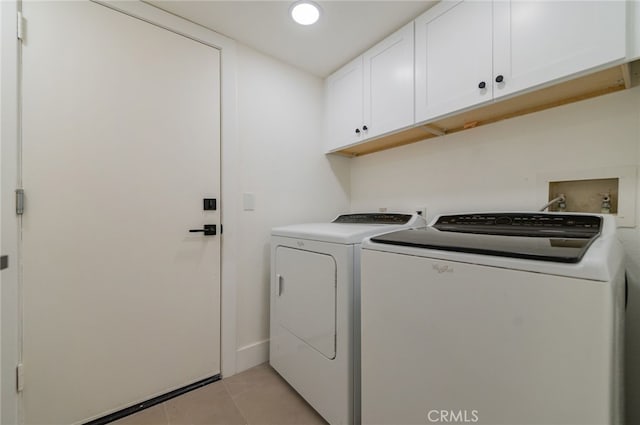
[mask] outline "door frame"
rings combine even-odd
[[[225,232],[221,236],[221,351],[220,355],[222,376],[230,376],[236,373],[236,294],[238,235],[236,223],[239,186],[239,175],[237,171],[239,162],[239,150],[237,140],[236,59],[236,42],[213,31],[140,1],[90,0],[96,3],[220,50],[221,149],[220,164],[221,186],[221,225],[224,224]],[[20,85],[21,43],[17,38],[17,14],[21,9],[21,1],[0,1],[1,34],[0,81],[0,168],[1,172],[0,203],[0,247],[3,255],[9,255],[11,264],[15,264],[19,253],[20,217],[15,214],[15,189],[22,185],[19,165],[21,158],[21,102]],[[16,381],[5,377],[16,375],[16,368],[21,358],[21,299],[18,281],[22,265],[18,264],[3,271],[0,298],[0,376],[4,376],[0,390],[0,423],[18,423],[21,418],[19,395],[16,389]]]

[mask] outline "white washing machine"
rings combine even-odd
[[[440,216],[426,229],[393,232],[363,241],[362,250],[361,316],[362,320],[362,424],[386,424],[474,423],[481,424],[622,424],[622,348],[625,287],[622,247],[616,236],[615,222],[612,216],[541,213],[483,213]]]
[[[271,243],[271,282],[270,365],[332,425],[359,423],[359,295],[360,271],[360,243],[366,237],[403,228],[424,227],[427,222],[417,214],[372,213],[339,215],[332,223],[304,224],[273,228]]]

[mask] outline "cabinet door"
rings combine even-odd
[[[415,21],[416,42],[416,122],[422,121],[492,100],[492,3],[485,1],[464,1],[462,2],[443,2],[428,11]]]
[[[494,99],[500,97],[616,61],[624,58],[626,54],[625,39],[625,2],[616,0],[605,1],[494,1]],[[499,75],[503,76],[502,84],[495,82]]]
[[[327,130],[327,151],[333,151],[360,141],[363,137],[362,129],[363,113],[363,86],[362,57],[357,58],[327,78],[326,86],[327,100],[326,104]]]
[[[640,2],[636,1],[627,2],[627,31],[629,35],[627,49],[627,62],[630,62],[640,58]]]
[[[363,55],[364,73],[364,119],[363,124],[364,138],[369,138],[414,124],[414,34],[413,21],[369,50]]]

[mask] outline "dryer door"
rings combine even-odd
[[[285,247],[278,247],[276,251],[276,298],[275,302],[276,316],[279,325],[289,331],[316,350],[329,359],[334,359],[336,355],[336,262],[331,255]]]

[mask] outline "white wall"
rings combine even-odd
[[[255,211],[243,211],[242,205],[238,205],[240,240],[237,278],[237,341],[238,345],[237,368],[238,372],[268,359],[269,317],[269,255],[270,229],[275,226],[314,221],[328,221],[340,212],[349,211],[349,159],[324,156],[321,136],[323,117],[323,80],[239,44],[237,51],[238,123],[238,137],[240,145],[240,176],[241,191],[255,194]]]
[[[627,254],[627,273],[629,281],[629,294],[626,321],[626,365],[626,393],[627,424],[633,424],[640,423],[640,386],[640,171],[638,177],[638,194],[636,211],[637,215],[635,229],[626,229],[619,232]],[[636,113],[638,126],[640,126],[640,99],[637,104]],[[636,135],[637,146],[639,146],[637,160],[640,166],[640,135]],[[636,99],[639,99],[638,88],[635,88]]]
[[[1,289],[0,290],[0,382],[2,382],[2,348],[2,293]],[[0,227],[2,222],[2,196],[0,196]],[[0,423],[2,416],[2,398],[0,394]],[[2,99],[2,78],[0,78],[0,99]],[[3,11],[1,6],[0,9],[0,22],[2,22]],[[0,145],[0,164],[2,164],[2,150]],[[0,271],[0,288],[2,287],[2,274]],[[0,239],[0,255],[2,255],[2,242]],[[0,54],[0,71],[2,68],[2,57]],[[0,172],[0,189],[2,186],[2,176]],[[0,121],[0,134],[2,134],[2,129],[1,118]],[[0,45],[1,43],[1,36],[0,34]],[[0,393],[2,391],[0,387]]]
[[[536,199],[538,173],[551,173],[567,170],[584,170],[614,166],[640,166],[640,87],[633,89],[585,101],[394,149],[353,159],[351,173],[352,210],[367,210],[381,207],[404,209],[427,206],[429,219],[442,212],[537,209],[541,206]],[[628,423],[640,423],[640,338],[640,232],[636,229],[624,229],[620,233],[628,253],[628,271],[630,278],[630,295],[627,316],[627,362],[626,366]],[[640,223],[640,215],[635,222]]]
[[[352,208],[357,210],[381,207],[402,207],[427,206],[429,217],[442,212],[475,209],[481,210],[528,209],[539,207],[536,197],[537,174],[569,169],[590,169],[610,166],[637,165],[638,135],[638,100],[640,92],[634,89],[513,119],[474,129],[354,159],[352,163]]]
[[[0,56],[1,54],[0,78],[2,89],[0,100],[1,141],[0,146],[0,168],[2,182],[0,193],[1,202],[0,243],[1,253],[9,256],[9,268],[2,271],[2,283],[0,291],[2,305],[0,319],[0,338],[1,342],[0,355],[0,369],[2,376],[0,380],[0,400],[1,410],[0,423],[5,424],[18,423],[18,399],[15,387],[15,368],[19,360],[18,333],[18,295],[16,259],[17,259],[18,223],[14,208],[14,191],[17,186],[17,159],[18,153],[16,143],[18,137],[16,108],[18,96],[17,89],[17,68],[14,61],[17,56],[16,22],[17,3],[3,0],[0,4]]]

